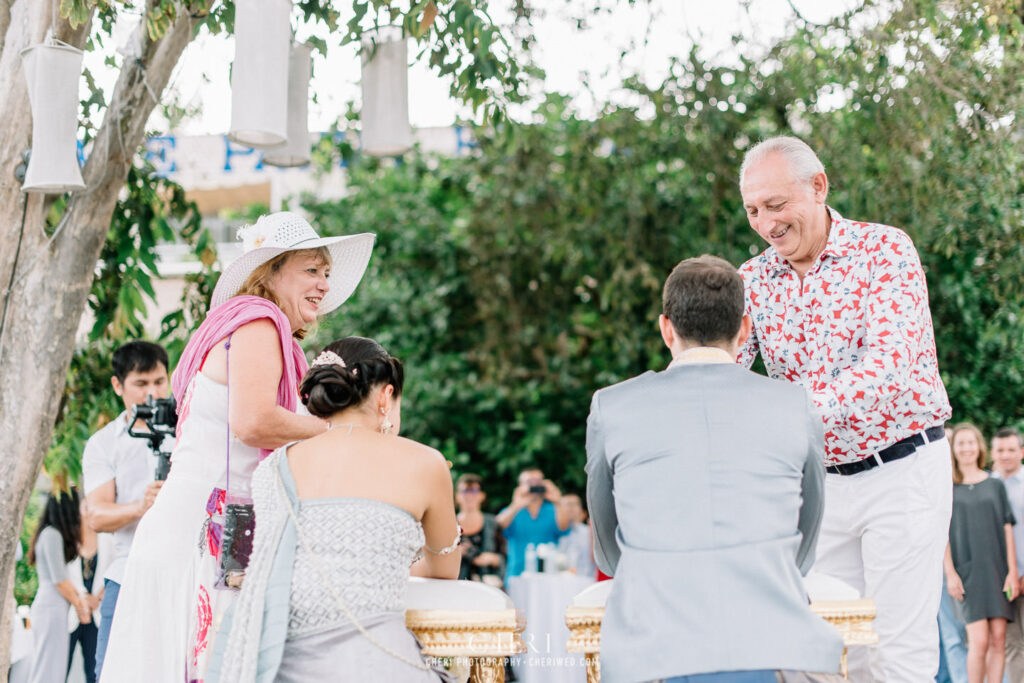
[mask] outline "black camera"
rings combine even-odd
[[[155,480],[162,481],[166,479],[169,472],[171,452],[162,450],[163,437],[174,435],[177,423],[176,402],[173,396],[161,399],[154,399],[151,394],[144,403],[134,405],[130,418],[129,434],[133,437],[148,439],[150,448],[157,457],[157,466],[155,472]],[[138,420],[142,420],[146,425],[149,431],[135,431],[135,425]]]
[[[541,495],[545,494],[547,491],[546,485],[540,484],[538,485],[534,485],[529,487],[528,492],[532,494],[536,494]]]

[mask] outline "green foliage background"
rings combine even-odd
[[[337,337],[353,334],[375,337],[407,364],[404,434],[440,448],[454,464],[454,473],[482,473],[495,509],[508,499],[518,469],[536,464],[567,490],[583,489],[584,422],[593,390],[668,363],[656,329],[662,281],[678,260],[708,252],[738,264],[765,247],[745,222],[736,177],[744,149],[765,136],[795,132],[819,151],[832,183],[829,203],[847,217],[898,225],[914,238],[927,272],[941,370],[958,420],[973,420],[989,433],[1000,425],[1024,423],[1024,270],[1024,30],[1020,0],[934,2],[907,0],[886,15],[873,2],[824,26],[798,20],[789,36],[764,54],[747,54],[731,65],[711,64],[696,51],[672,64],[668,80],[654,88],[632,79],[623,86],[633,106],[609,106],[593,119],[580,118],[568,97],[550,93],[526,123],[477,128],[473,155],[443,159],[414,151],[396,163],[359,158],[351,148],[326,136],[315,153],[323,164],[340,155],[349,161],[349,195],[336,202],[303,197],[302,206],[325,233],[375,232],[379,235],[369,271],[352,299],[306,342],[311,353]],[[129,182],[129,198],[119,207],[89,305],[98,319],[87,346],[76,352],[47,470],[76,477],[85,438],[121,410],[109,388],[109,354],[116,344],[140,333],[153,245],[178,224],[206,268],[189,283],[181,311],[165,320],[162,338],[176,353],[202,316],[211,289],[213,252],[193,209],[174,188],[139,171]],[[32,595],[19,566],[19,601]]]
[[[900,226],[914,238],[927,270],[941,368],[958,420],[975,420],[987,433],[1004,424],[1021,424],[1024,399],[1021,317],[1024,304],[1024,175],[1024,115],[1021,6],[1013,2],[955,3],[906,2],[883,21],[871,23],[870,6],[823,27],[802,21],[791,36],[765,54],[730,67],[708,64],[696,51],[672,65],[670,77],[656,89],[629,81],[635,107],[609,107],[593,121],[577,117],[568,98],[550,94],[528,124],[476,130],[477,153],[467,158],[442,159],[413,154],[396,166],[356,159],[350,167],[350,196],[336,202],[304,201],[318,225],[334,233],[376,231],[378,240],[370,270],[353,299],[322,325],[311,347],[351,333],[375,337],[406,362],[409,380],[404,415],[405,433],[442,449],[460,472],[484,474],[495,508],[507,500],[517,470],[534,463],[568,490],[584,487],[584,431],[590,396],[595,389],[668,363],[656,329],[662,281],[679,260],[708,251],[738,264],[765,247],[745,221],[736,181],[743,151],[770,134],[797,133],[819,151],[833,182],[829,201],[842,215]]]

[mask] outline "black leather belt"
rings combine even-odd
[[[827,472],[842,475],[850,475],[871,469],[881,464],[900,459],[910,455],[915,452],[917,448],[945,437],[944,427],[936,426],[901,440],[877,452],[876,456],[869,456],[859,461],[825,467]]]

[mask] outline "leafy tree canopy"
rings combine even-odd
[[[986,431],[1024,421],[1024,354],[1022,350],[1024,215],[1021,166],[1024,155],[1024,31],[1019,0],[986,2],[908,0],[883,13],[874,2],[822,26],[800,20],[791,34],[763,55],[747,55],[733,65],[709,64],[694,51],[673,63],[667,81],[653,88],[633,78],[625,85],[637,95],[636,107],[610,106],[592,121],[578,117],[568,97],[552,94],[536,107],[530,124],[477,127],[475,154],[452,160],[413,152],[396,164],[360,158],[350,147],[333,148],[329,136],[318,151],[321,160],[340,153],[349,159],[351,195],[339,201],[302,200],[322,230],[332,233],[376,232],[379,238],[370,269],[355,295],[307,344],[312,351],[336,337],[357,333],[376,338],[407,363],[406,433],[441,449],[460,471],[485,474],[495,506],[508,495],[517,469],[535,463],[569,489],[583,488],[584,424],[592,391],[668,362],[655,328],[663,279],[678,260],[705,252],[719,254],[738,264],[764,247],[746,224],[736,183],[742,152],[760,137],[795,132],[820,152],[832,183],[830,203],[846,216],[900,226],[913,237],[926,267],[942,372],[958,419],[974,420]],[[117,404],[106,393],[109,362],[97,351],[135,333],[142,296],[123,291],[152,271],[143,252],[165,229],[145,207],[152,200],[140,171],[111,236],[90,304],[97,316],[92,346],[75,357],[66,410],[75,411],[87,393],[103,398],[61,425],[49,463],[73,468],[83,440]],[[165,321],[165,336],[179,344],[201,317],[213,274],[205,270],[193,284],[187,309]],[[171,209],[192,230],[197,259],[213,263],[196,218],[183,203]]]
[[[765,55],[747,56],[734,66],[708,64],[695,51],[672,65],[671,76],[656,88],[628,82],[641,101],[636,107],[609,107],[593,121],[577,118],[567,97],[551,94],[535,111],[532,124],[476,130],[478,153],[466,159],[441,159],[412,155],[395,167],[353,158],[350,197],[329,203],[307,198],[304,206],[331,233],[375,231],[379,238],[370,270],[353,299],[322,326],[311,347],[351,333],[375,337],[407,363],[406,432],[443,450],[460,471],[483,473],[496,507],[506,501],[518,469],[533,463],[571,490],[584,487],[584,429],[591,394],[598,388],[668,363],[656,327],[662,282],[678,260],[708,252],[740,263],[765,247],[746,223],[736,182],[742,154],[754,141],[771,135],[795,132],[820,152],[833,186],[829,202],[846,216],[900,226],[915,240],[927,272],[942,373],[958,420],[974,420],[986,431],[1024,419],[1020,317],[1024,311],[1022,153],[1024,42],[1020,3],[924,2],[907,1],[890,14],[880,16],[872,5],[822,26],[803,22]]]
[[[527,31],[519,41],[510,40],[509,33],[490,16],[488,0],[296,0],[292,27],[312,32],[305,39],[323,55],[332,47],[371,41],[375,31],[383,26],[398,26],[421,48],[417,59],[426,59],[438,75],[450,78],[450,94],[493,121],[502,120],[508,104],[523,101],[527,79],[539,73],[522,55],[532,42]],[[235,2],[227,0],[61,0],[58,13],[74,27],[85,24],[96,14],[97,28],[92,32],[89,48],[101,47],[109,37],[119,12],[143,13],[149,39],[157,40],[167,32],[182,12],[200,20],[195,30],[217,34],[234,30]],[[529,8],[517,3],[513,13],[515,25],[529,22]]]

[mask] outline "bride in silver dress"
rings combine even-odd
[[[403,366],[373,340],[352,336],[332,343],[314,362],[300,387],[301,399],[313,415],[327,419],[330,427],[325,434],[280,448],[262,462],[251,479],[256,519],[254,549],[239,599],[222,626],[206,676],[206,683],[344,681],[434,682],[448,679],[447,674],[424,661],[414,636],[405,628],[402,602],[411,564],[419,576],[453,579],[458,576],[460,532],[456,521],[451,478],[443,455],[431,448],[399,436]]]

